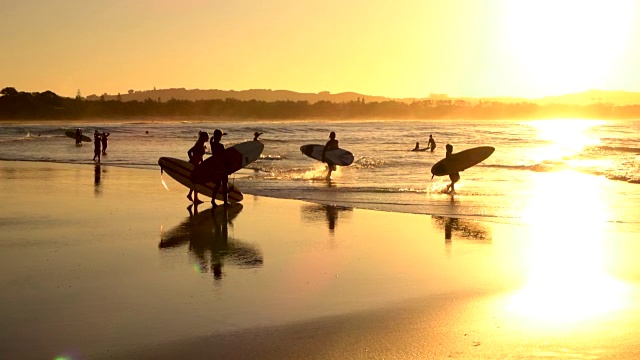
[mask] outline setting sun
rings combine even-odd
[[[606,2],[594,1],[562,1],[543,0],[539,1],[504,1],[506,32],[513,58],[541,94],[551,95],[596,88],[605,88],[613,77],[622,75],[619,68],[625,52],[631,45],[629,39],[636,13],[636,2],[630,0],[610,1]]]

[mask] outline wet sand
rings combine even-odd
[[[639,234],[619,224],[599,224],[578,219],[514,225],[354,209],[246,195],[242,205],[212,210],[208,203],[187,210],[186,189],[166,177],[170,192],[162,188],[159,171],[48,163],[0,162],[0,290],[0,358],[41,359],[173,359],[177,358],[210,359],[360,359],[523,358],[632,359],[640,357],[640,295]]]

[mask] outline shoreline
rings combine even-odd
[[[241,205],[226,210],[203,203],[197,214],[187,209],[186,188],[163,189],[157,173],[128,168],[37,162],[0,162],[0,224],[4,230],[0,246],[0,260],[9,271],[0,274],[0,286],[6,294],[1,305],[0,355],[10,358],[179,358],[315,358],[319,359],[370,358],[487,358],[557,356],[632,358],[640,353],[636,324],[640,319],[640,267],[633,256],[640,248],[634,236],[615,229],[615,224],[600,231],[606,242],[593,241],[578,228],[560,232],[542,227],[441,219],[432,216],[335,207],[301,201],[246,195]],[[523,295],[531,304],[520,308]],[[586,262],[571,263],[576,256]]]

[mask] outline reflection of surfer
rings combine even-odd
[[[448,174],[451,181],[451,184],[448,185],[446,189],[447,192],[454,193],[455,191],[454,184],[460,180],[460,176],[458,172]],[[453,146],[447,143],[446,148],[446,158],[450,157],[451,154],[452,156],[453,150]]]
[[[208,132],[199,132],[199,136],[196,142],[193,147],[189,149],[187,153],[189,158],[189,163],[193,164],[194,168],[198,165],[203,161],[203,157],[205,153],[205,144],[209,139]],[[187,196],[187,198],[197,204],[202,203],[198,198],[198,194],[195,188],[191,188]],[[192,194],[195,196],[192,199]]]
[[[428,147],[429,147],[431,152],[433,152],[436,147],[436,143],[431,134],[429,136]]]
[[[101,158],[101,138],[100,134],[97,129],[94,132],[94,154],[93,161],[95,161],[97,156],[97,161],[100,162]]]
[[[76,143],[75,143],[77,146],[82,145],[82,132],[80,128],[77,128],[76,132],[75,133],[75,137]]]
[[[216,162],[216,167],[219,171],[216,172],[213,179],[214,187],[211,202],[212,206],[216,206],[215,198],[222,185],[223,206],[228,206],[227,195],[228,190],[227,186],[228,180],[228,176],[224,168],[223,159],[225,148],[223,144],[220,141],[223,134],[221,130],[217,129],[214,132],[210,142],[211,154],[212,157],[217,157]]]
[[[339,148],[338,142],[339,141],[335,139],[336,135],[334,131],[330,132],[330,139],[326,144],[323,150],[322,155],[322,161],[327,163],[328,165],[328,173],[326,179],[330,179],[332,171],[336,170],[336,165],[330,160],[326,158],[326,152],[329,151],[334,150]]]
[[[101,136],[102,152],[103,155],[106,155],[106,150],[108,143],[108,139],[107,139],[110,134],[110,133],[103,132]]]

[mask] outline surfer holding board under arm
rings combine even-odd
[[[453,154],[453,146],[447,143],[446,148],[446,157],[433,165],[431,169],[432,176],[441,176],[448,175],[452,183],[447,186],[446,191],[453,194],[455,191],[454,184],[460,180],[459,172],[463,171],[478,164],[488,158],[495,150],[495,148],[490,146],[483,146],[464,150],[458,153]]]
[[[326,156],[327,151],[329,151],[334,150],[339,148],[338,141],[339,140],[335,139],[336,135],[335,132],[331,131],[329,137],[330,139],[326,144],[323,150],[322,157],[322,161],[327,163],[328,165],[328,173],[326,178],[329,179],[331,178],[331,173],[336,169],[336,165],[329,159]]]

